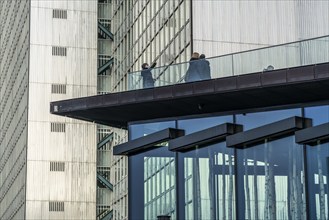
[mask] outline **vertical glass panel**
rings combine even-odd
[[[234,164],[234,149],[226,148],[225,143],[219,143],[203,148],[196,148],[192,151],[183,153],[179,153],[179,164],[184,166],[183,170],[184,174],[182,175],[178,175],[180,185],[179,188],[183,194],[182,199],[184,200],[183,205],[181,202],[180,211],[184,213],[184,216],[179,217],[183,219],[236,219],[235,214],[235,192],[234,188],[235,183]]]
[[[159,147],[137,155],[129,156],[129,172],[130,184],[129,188],[130,198],[130,219],[157,219],[157,215],[170,215],[172,219],[176,219],[176,201],[175,192],[176,194],[175,185],[175,162],[174,153],[169,151],[167,147]]]
[[[274,47],[270,47],[265,49],[261,49],[233,54],[234,70],[234,75],[237,75],[249,73],[266,71],[275,69],[279,69],[291,67],[300,66],[301,65],[300,54],[300,42],[282,45]],[[271,65],[271,69],[268,69]]]
[[[196,132],[202,130],[218,125],[225,123],[232,123],[233,121],[233,116],[219,116],[217,117],[201,118],[182,120],[178,121],[178,128],[186,130],[185,131],[185,135],[188,134]]]
[[[328,214],[329,206],[328,199],[329,186],[328,188],[329,162],[329,143],[323,144],[319,142],[317,146],[313,147],[306,147],[307,157],[307,175],[308,183],[309,213],[310,219],[324,219],[322,220],[328,219],[329,213]]]
[[[270,219],[274,220],[278,219],[282,220],[287,219],[306,219],[306,208],[303,160],[303,149],[300,145],[296,144],[293,136],[288,137],[269,142],[265,139],[264,143],[253,147],[241,150],[237,150],[237,182],[239,186],[238,191],[238,204],[239,219]]]
[[[167,128],[175,128],[175,121],[169,121],[165,122],[159,122],[144,124],[140,124],[130,125],[129,128],[130,140],[131,140],[148,135]]]
[[[244,114],[236,115],[236,123],[241,124],[243,124],[244,128],[244,130],[247,130],[267,124],[271,123],[291,117],[296,116],[301,116],[301,109],[288,109],[286,110],[281,110],[264,112],[252,113],[248,113]]]
[[[313,126],[319,125],[324,123],[329,122],[329,105],[324,105],[326,106],[318,106],[305,108],[305,117],[310,118],[312,118]]]

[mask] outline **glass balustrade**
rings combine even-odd
[[[265,72],[278,69],[289,68],[320,63],[329,62],[329,36],[323,36],[325,37],[314,38],[291,43],[284,44],[241,52],[214,57],[205,59],[209,62],[210,70],[210,75],[211,79],[245,74],[257,72]],[[154,87],[157,87],[188,82],[187,72],[191,69],[201,76],[195,80],[204,80],[208,79],[203,77],[205,69],[201,60],[200,60],[158,67],[151,69],[151,72],[154,79]],[[132,72],[128,74],[128,90],[135,90],[143,88],[143,79],[140,71]]]

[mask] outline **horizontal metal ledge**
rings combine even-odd
[[[185,131],[180,129],[169,128],[162,130],[148,135],[143,137],[138,138],[122,144],[113,147],[113,154],[116,155],[130,155],[147,150],[148,148],[152,147],[157,144],[161,143],[165,141],[179,137],[184,135]]]
[[[329,100],[329,63],[320,64],[290,68],[280,69],[262,73],[257,72],[244,75],[225,77],[208,80],[129,91],[94,96],[81,98],[51,102],[50,109],[52,114],[93,122],[119,128],[127,129],[129,122],[151,120],[165,118],[174,118],[216,113],[238,113],[245,110],[268,108],[276,106],[300,106],[310,102],[320,102]]]
[[[308,118],[299,117],[295,116],[269,124],[262,126],[249,130],[232,135],[227,137],[226,140],[227,147],[242,148],[246,148],[257,144],[261,142],[265,139],[275,139],[292,133],[297,130],[303,129],[312,126],[312,120]]]
[[[181,137],[171,140],[168,142],[169,146],[169,150],[174,151],[186,151],[196,146],[204,145],[208,144],[222,140],[225,140],[226,136],[229,135],[235,134],[235,133],[243,131],[243,126],[241,125],[229,123],[227,123],[216,126],[197,132]]]
[[[315,145],[316,145],[319,140],[323,143],[324,142],[329,142],[329,123],[325,123],[320,125],[308,128],[298,131],[295,132],[296,143],[302,144]]]

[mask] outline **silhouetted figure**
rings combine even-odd
[[[156,63],[153,63],[151,67],[150,67],[148,63],[144,63],[143,62],[142,67],[141,75],[143,79],[143,88],[149,88],[154,87],[154,84],[155,80],[153,78],[151,71],[151,69],[155,67]]]
[[[185,82],[189,82],[201,80],[200,66],[199,63],[199,54],[200,53],[194,52],[189,62],[189,67],[187,71],[184,80],[185,78]]]
[[[211,79],[210,66],[210,65],[209,61],[205,59],[205,55],[203,54],[201,54],[199,58],[200,59],[199,62],[198,60],[200,69],[201,77],[202,80]]]

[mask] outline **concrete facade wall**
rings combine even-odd
[[[29,12],[30,6],[29,1],[1,1],[0,6],[0,219],[24,219],[25,212],[26,170],[27,131],[28,109],[28,90],[29,46]]]
[[[95,95],[97,88],[97,1],[73,1],[69,0],[41,1],[31,0],[31,22],[29,96],[27,168],[26,219],[96,219],[96,125],[53,115],[49,114],[49,102],[58,100]]]
[[[246,1],[242,0],[236,1],[203,1],[193,0],[192,4],[193,10],[193,42],[194,50],[205,54],[209,57],[247,50],[311,38],[329,34],[329,28],[328,24],[329,16],[329,2],[325,0],[314,1],[312,0],[306,0],[287,1],[283,0],[271,1],[258,1],[254,0]]]

